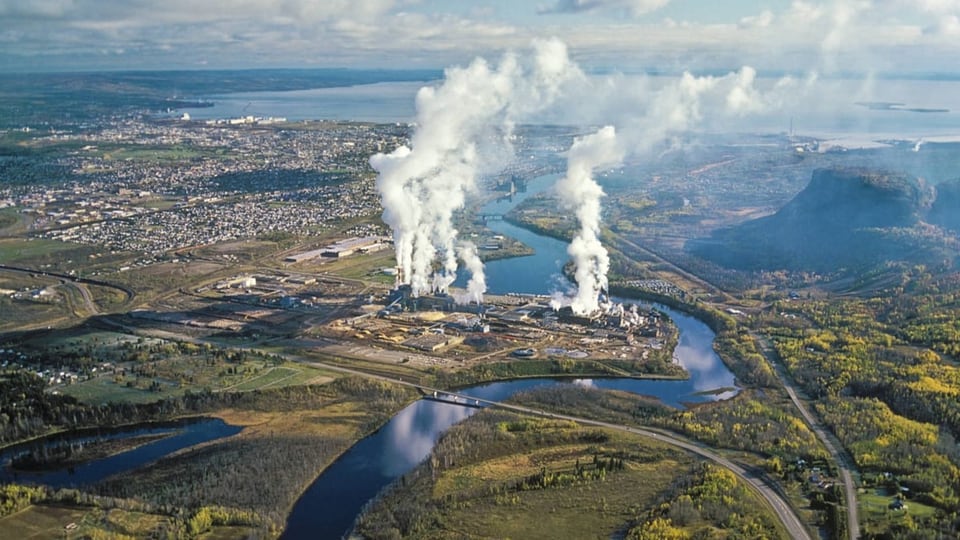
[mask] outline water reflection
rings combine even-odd
[[[405,408],[377,433],[361,441],[330,467],[312,484],[297,503],[288,519],[283,539],[335,538],[345,533],[366,502],[394,479],[412,469],[429,454],[437,439],[451,426],[475,413],[477,409],[441,402],[421,400]],[[518,392],[540,386],[572,383],[580,386],[619,390],[655,397],[671,407],[683,408],[685,403],[705,402],[730,397],[736,392],[709,393],[716,389],[734,387],[734,377],[712,349],[714,333],[701,321],[658,305],[672,318],[680,332],[680,342],[675,352],[679,362],[690,372],[690,379],[682,380],[607,379],[525,379],[487,384],[463,390],[462,394],[493,401],[503,401]],[[534,256],[493,261],[485,266],[490,291],[495,293],[518,292],[546,295],[561,288],[555,283],[567,258],[565,242],[544,237],[502,221],[493,221],[488,225],[497,232],[516,238],[534,249]],[[485,213],[503,213],[527,197],[550,186],[557,176],[548,175],[530,182],[526,194],[519,194],[510,202],[492,203],[483,209]]]
[[[62,434],[14,446],[0,454],[0,482],[13,482],[42,484],[57,488],[93,484],[113,475],[136,469],[181,449],[239,433],[243,428],[227,424],[222,419],[207,418],[173,423],[165,425],[139,426],[117,429],[102,435],[94,435],[80,431]],[[44,447],[51,448],[81,443],[88,444],[97,441],[129,438],[134,436],[168,434],[172,435],[114,455],[65,467],[26,471],[15,470],[10,467],[10,461],[16,456]]]
[[[411,469],[429,455],[439,435],[448,428],[472,415],[477,410],[469,407],[447,405],[435,401],[421,400],[401,411],[384,429],[387,445],[380,459],[381,471],[386,476],[398,476]]]
[[[686,315],[670,310],[669,314],[680,331],[680,338],[675,354],[683,366],[690,374],[690,379],[693,384],[693,390],[697,392],[712,391],[725,388],[734,388],[736,385],[734,376],[720,360],[713,348],[714,333],[705,323]],[[726,399],[735,395],[735,391],[721,393],[717,395],[717,399]]]

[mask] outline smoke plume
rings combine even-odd
[[[467,291],[465,297],[458,297],[457,301],[464,304],[472,302],[481,304],[483,300],[483,295],[486,291],[486,282],[483,270],[483,264],[478,255],[476,246],[472,242],[464,241],[459,245],[459,255],[467,270],[472,274],[467,284]]]
[[[626,79],[622,77],[608,77],[592,83],[595,92],[587,89],[595,98],[597,116],[585,116],[591,121],[613,123],[592,134],[575,140],[567,153],[567,173],[554,187],[563,207],[575,212],[578,222],[578,229],[568,249],[575,268],[576,291],[570,296],[554,295],[553,306],[569,305],[576,314],[594,313],[599,307],[599,294],[608,287],[609,257],[600,240],[602,187],[594,180],[595,173],[617,166],[627,156],[643,158],[666,145],[678,144],[675,140],[695,129],[707,129],[720,122],[728,122],[732,118],[764,111],[780,101],[783,93],[794,84],[788,80],[778,82],[767,92],[761,92],[755,87],[756,73],[750,66],[721,77],[699,77],[686,73],[655,88],[647,79]]]
[[[597,311],[600,292],[608,287],[607,275],[609,268],[609,256],[599,239],[601,216],[601,199],[604,195],[602,188],[592,177],[596,169],[605,169],[619,164],[623,158],[623,152],[618,143],[615,128],[607,126],[592,134],[578,139],[572,145],[567,156],[567,173],[554,187],[563,207],[575,211],[579,228],[568,248],[568,253],[572,258],[575,267],[576,293],[569,301],[574,314],[584,314]]]
[[[452,222],[453,213],[464,206],[467,196],[476,190],[476,176],[482,172],[498,170],[513,156],[510,140],[514,124],[520,119],[550,104],[561,93],[563,84],[584,76],[569,59],[565,46],[557,40],[534,42],[532,54],[526,59],[507,53],[495,67],[479,58],[468,66],[448,69],[440,86],[421,88],[416,97],[417,123],[409,146],[402,146],[388,154],[376,154],[369,161],[378,174],[377,184],[384,210],[383,218],[393,231],[397,262],[404,283],[410,285],[414,295],[435,291],[444,292],[455,279],[458,266],[456,247],[458,233]],[[484,283],[481,264],[470,264],[476,284]]]
[[[564,207],[576,215],[578,228],[568,250],[575,267],[576,291],[561,300],[580,315],[599,309],[599,294],[608,287],[609,257],[600,240],[602,189],[593,174],[617,165],[628,156],[642,158],[675,144],[692,130],[728,129],[730,119],[769,110],[796,89],[796,82],[786,79],[761,92],[756,86],[756,72],[748,66],[722,77],[698,77],[688,73],[673,79],[615,75],[587,78],[569,58],[564,44],[557,40],[535,42],[531,54],[505,54],[495,66],[480,58],[465,67],[449,68],[440,85],[422,88],[416,98],[417,124],[408,146],[371,157],[384,210],[383,219],[392,229],[403,283],[411,285],[413,295],[447,291],[455,279],[461,260],[471,274],[467,294],[458,300],[481,302],[486,286],[482,266],[474,246],[459,243],[452,216],[476,190],[476,176],[501,171],[514,156],[510,141],[515,123],[529,121],[549,121],[606,126],[595,133],[576,139],[567,153],[567,173],[554,187]]]

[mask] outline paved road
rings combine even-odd
[[[327,370],[356,375],[415,388],[426,395],[441,394],[462,399],[465,404],[484,404],[522,413],[573,421],[586,425],[592,425],[642,435],[677,447],[698,455],[728,469],[752,487],[765,500],[783,524],[792,538],[800,540],[814,540],[783,496],[776,490],[775,486],[760,476],[706,448],[680,438],[664,431],[604,422],[587,418],[551,413],[541,410],[478,398],[441,389],[424,386],[419,383],[405,380],[401,377],[389,377],[313,360],[299,355],[289,354],[279,354],[288,360]],[[178,335],[171,332],[162,332],[165,338],[196,343],[202,343],[199,339]],[[135,333],[135,328],[126,328],[130,331]],[[255,350],[255,348],[242,348],[246,350]],[[117,322],[117,326],[125,327]]]
[[[124,293],[127,297],[127,301],[132,300],[136,294],[131,288],[121,285],[109,282],[99,280],[84,278],[62,273],[0,264],[0,270],[4,270],[58,278],[81,284],[93,285],[115,289]]]
[[[85,284],[79,283],[73,283],[72,285],[78,290],[83,300],[87,310],[90,316],[94,316],[100,313],[95,303],[89,290]]]
[[[795,386],[776,357],[776,352],[767,338],[754,334],[754,339],[761,345],[761,349],[771,366],[773,366],[786,391],[808,425],[823,444],[837,465],[844,488],[845,498],[847,508],[848,528],[850,540],[857,540],[860,536],[857,496],[853,473],[855,467],[848,453],[843,449],[836,446],[825,427],[810,411],[806,405],[799,397]]]
[[[487,400],[467,395],[429,387],[415,383],[367,373],[325,363],[307,360],[297,357],[288,358],[320,368],[374,378],[415,388],[430,396],[436,393],[461,400],[466,404],[483,404],[521,413],[573,421],[582,424],[607,428],[642,435],[687,450],[728,469],[755,489],[758,494],[764,498],[788,531],[792,538],[802,540],[813,540],[813,538],[789,505],[773,486],[756,474],[708,449],[663,431],[604,422],[587,418],[551,413],[545,411],[522,406]]]

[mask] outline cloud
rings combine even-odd
[[[954,71],[959,45],[960,0],[795,0],[781,8],[757,9],[755,14],[721,14],[707,22],[695,20],[651,21],[638,16],[662,9],[670,0],[552,0],[540,11],[552,13],[606,13],[617,17],[519,17],[497,9],[465,9],[452,3],[427,3],[408,0],[227,0],[171,0],[162,3],[149,0],[0,0],[0,69],[170,68],[192,66],[206,59],[211,67],[320,66],[371,67],[440,67],[523,47],[532,38],[563,37],[575,59],[585,66],[637,70],[653,67],[671,69],[729,69],[746,63],[764,69],[807,69],[812,65],[825,72],[866,68]]]
[[[933,25],[925,29],[924,30],[924,34],[932,36],[941,36],[949,38],[953,38],[960,37],[960,18],[956,15],[946,15],[941,18]]]
[[[672,0],[558,0],[552,5],[539,8],[538,12],[542,14],[555,13],[576,13],[606,10],[625,10],[631,13],[635,17],[656,11],[666,6]]]
[[[902,9],[918,9],[923,12],[937,14],[955,14],[960,11],[960,0],[897,0],[895,3],[897,8]]]
[[[774,14],[769,10],[765,10],[761,14],[754,16],[750,16],[744,17],[740,20],[739,25],[744,28],[750,28],[757,27],[764,28],[769,27],[775,18]]]

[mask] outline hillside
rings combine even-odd
[[[943,260],[942,241],[932,236],[922,222],[931,206],[933,192],[920,181],[906,175],[860,169],[822,169],[814,172],[809,185],[775,214],[718,231],[710,238],[691,241],[687,247],[693,253],[728,267],[747,270],[772,269],[824,272],[862,269],[890,260],[928,261]],[[955,214],[948,213],[950,219],[956,219]]]
[[[941,183],[936,186],[937,196],[930,209],[927,219],[928,222],[951,230],[955,232],[960,232],[960,180],[952,180],[954,181]]]

